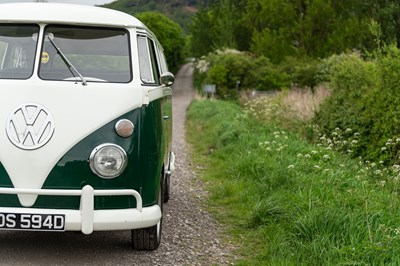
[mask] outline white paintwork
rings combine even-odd
[[[63,155],[81,140],[105,124],[121,115],[141,106],[142,94],[141,88],[131,84],[89,83],[85,86],[71,82],[43,81],[42,80],[0,80],[0,86],[6,96],[0,98],[0,128],[4,127],[0,132],[0,160],[8,173],[15,188],[24,188],[37,189],[41,188],[51,170]],[[45,106],[54,118],[55,130],[53,136],[46,145],[36,150],[30,151],[23,150],[13,145],[7,138],[5,128],[8,116],[17,106],[29,102],[34,102]],[[36,195],[18,195],[22,206],[32,206],[36,199]]]
[[[155,100],[168,96],[172,95],[172,91],[171,87],[159,86],[160,87],[152,88],[148,88],[150,87],[144,88],[143,99],[143,104],[146,105]]]
[[[146,28],[142,22],[130,15],[122,12],[100,7],[90,6],[55,3],[10,3],[8,4],[0,4],[0,22],[14,23],[16,22],[53,23],[60,24],[110,26],[113,27],[133,27]]]
[[[119,230],[123,230],[134,229],[153,226],[158,223],[161,218],[161,210],[158,205],[142,208],[142,199],[140,195],[137,191],[131,189],[115,190],[94,190],[92,186],[87,185],[81,190],[42,189],[26,189],[0,188],[0,193],[5,194],[14,194],[18,193],[28,195],[32,194],[37,195],[75,196],[81,196],[80,206],[80,210],[41,209],[11,208],[0,208],[0,212],[11,213],[46,214],[61,214],[65,215],[66,231],[81,231],[86,234],[90,234],[94,231]],[[94,210],[94,196],[120,196],[123,195],[135,196],[137,207],[134,209],[98,210]]]

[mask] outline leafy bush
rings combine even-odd
[[[252,67],[249,72],[248,86],[253,89],[260,91],[281,90],[282,88],[289,87],[290,83],[290,76],[274,65],[265,57],[262,56],[255,59],[252,63]]]
[[[361,156],[367,160],[382,161],[389,164],[398,163],[399,146],[400,124],[400,50],[395,47],[390,47],[381,53],[377,53],[376,57],[371,59],[363,59],[358,53],[336,56],[327,62],[331,64],[329,68],[329,78],[331,82],[332,94],[323,104],[315,119],[316,123],[321,126],[321,134],[328,134],[336,128],[351,129],[355,133],[359,134],[358,145],[354,150],[354,156]]]
[[[197,68],[200,82],[197,82],[202,86],[205,84],[215,84],[216,86],[218,96],[225,99],[236,98],[236,93],[230,91],[237,88],[239,84],[246,87],[246,83],[249,69],[251,65],[251,56],[246,53],[231,49],[227,49],[223,50],[218,50],[214,53],[210,53],[207,57],[203,57],[197,64]]]
[[[217,88],[217,92],[218,96],[224,99],[229,99],[236,98],[238,94],[236,89],[248,89],[264,91],[279,90],[290,85],[290,75],[282,71],[277,66],[273,64],[265,57],[256,57],[249,53],[241,52],[231,49],[226,49],[216,51],[199,60],[196,67],[197,71],[196,86],[202,86],[205,84],[215,84]]]
[[[320,61],[318,60],[306,57],[301,58],[299,57],[286,57],[278,66],[278,70],[283,73],[285,73],[292,86],[300,88],[311,88],[312,90],[317,86],[320,81],[318,79],[318,73],[320,66]]]

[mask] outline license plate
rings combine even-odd
[[[0,213],[0,229],[15,230],[20,230],[43,231],[65,231],[65,215],[53,214],[40,214],[18,213]]]

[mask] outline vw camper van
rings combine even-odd
[[[93,231],[130,230],[132,237],[132,248],[140,250],[154,250],[160,245],[161,237],[163,203],[169,200],[170,176],[174,168],[174,155],[171,151],[172,111],[171,99],[174,76],[168,71],[162,47],[150,30],[137,19],[125,13],[99,7],[79,5],[42,3],[0,4],[0,229],[7,230],[52,231],[78,231],[90,235]]]

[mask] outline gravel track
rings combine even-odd
[[[195,174],[192,170],[185,138],[185,132],[184,127],[186,110],[194,96],[193,81],[192,82],[193,68],[192,64],[185,64],[178,73],[173,92],[173,150],[176,155],[176,170],[172,176],[171,183],[172,197],[165,210],[166,219],[164,221],[163,241],[160,250],[163,254],[171,255],[171,260],[165,260],[163,265],[228,265],[230,256],[230,247],[222,245],[220,238],[220,229],[218,225],[206,210],[204,201],[207,197],[207,192],[203,189],[203,185],[201,181],[197,179]]]
[[[151,252],[142,252],[130,250],[130,231],[96,232],[88,235],[72,232],[59,233],[6,231],[0,231],[0,265],[230,265],[232,245],[225,245],[220,238],[220,229],[218,225],[206,210],[205,201],[208,195],[192,170],[185,141],[184,126],[186,109],[194,95],[194,91],[192,87],[192,77],[193,69],[192,64],[185,64],[177,74],[173,94],[173,149],[176,155],[176,169],[171,179],[171,199],[164,207],[164,217],[162,243],[158,250]]]

